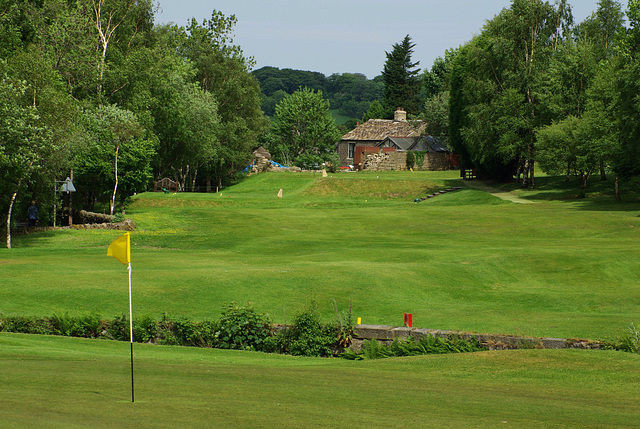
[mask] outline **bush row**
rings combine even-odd
[[[148,316],[133,319],[133,342],[144,343],[249,350],[305,356],[328,356],[337,353],[350,344],[353,332],[351,317],[336,313],[336,322],[328,324],[322,323],[314,305],[295,316],[293,325],[276,329],[267,315],[256,312],[250,305],[243,306],[232,303],[224,305],[220,319],[213,321],[195,321],[182,317],[175,318],[164,314],[160,321]],[[117,316],[110,320],[103,320],[95,314],[73,315],[64,313],[50,317],[10,316],[0,316],[0,331],[33,334],[56,335],[90,338],[100,338],[124,341],[130,341],[130,325],[127,315]]]
[[[336,320],[332,323],[322,323],[314,304],[295,316],[291,326],[275,327],[267,315],[256,312],[250,305],[243,306],[232,303],[225,304],[220,318],[215,321],[194,321],[187,318],[174,318],[164,314],[160,321],[147,315],[133,320],[133,341],[141,343],[248,350],[304,356],[328,356],[341,354],[345,359],[374,359],[390,357],[430,354],[473,352],[488,349],[477,339],[468,340],[455,336],[444,338],[429,336],[422,339],[396,340],[388,346],[374,340],[364,341],[361,351],[355,352],[347,348],[351,344],[354,328],[351,317],[351,311],[340,313],[336,310]],[[64,313],[53,317],[0,316],[0,331],[33,334],[58,335],[88,338],[100,338],[124,341],[130,341],[129,321],[127,315],[117,316],[110,320],[102,320],[98,315],[88,314],[74,316]],[[640,333],[632,323],[626,332],[615,342],[609,343],[606,348],[636,353],[640,353]]]

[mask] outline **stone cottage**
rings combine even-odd
[[[423,135],[425,126],[422,121],[407,121],[405,111],[400,108],[395,113],[394,120],[372,119],[362,124],[343,136],[337,146],[341,167],[353,165],[355,169],[386,170],[400,170],[406,168],[406,155],[408,151],[425,152],[424,163],[416,168],[426,170],[445,170],[458,166],[457,157],[452,153],[434,137]]]
[[[424,129],[424,126],[421,121],[407,121],[407,113],[400,108],[395,112],[393,120],[377,119],[371,119],[366,122],[359,125],[353,130],[343,136],[337,146],[341,166],[345,166],[357,164],[361,164],[363,148],[379,148],[381,143],[388,137],[406,138],[419,137]]]

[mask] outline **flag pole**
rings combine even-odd
[[[133,331],[132,308],[132,298],[131,275],[132,270],[131,265],[129,261],[128,265],[129,283],[129,296],[130,318],[130,349],[131,371],[131,394],[132,404],[134,401],[134,374],[133,351]]]

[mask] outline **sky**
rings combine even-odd
[[[460,46],[479,34],[485,22],[511,4],[510,0],[303,0],[160,0],[156,23],[174,23],[184,27],[193,17],[201,24],[203,19],[209,19],[214,8],[228,15],[235,15],[238,21],[234,33],[234,43],[242,48],[245,56],[253,57],[257,63],[255,69],[268,66],[320,72],[328,76],[334,73],[363,73],[370,79],[381,74],[386,58],[385,52],[391,52],[393,44],[401,42],[407,34],[415,44],[412,61],[419,61],[420,70],[430,69],[435,59],[443,56],[446,50]],[[576,24],[596,10],[597,0],[570,0]],[[626,9],[627,0],[621,0],[622,7]]]

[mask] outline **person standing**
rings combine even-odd
[[[28,221],[29,227],[34,227],[36,224],[38,220],[38,209],[34,200],[32,200],[31,205],[28,209]]]

